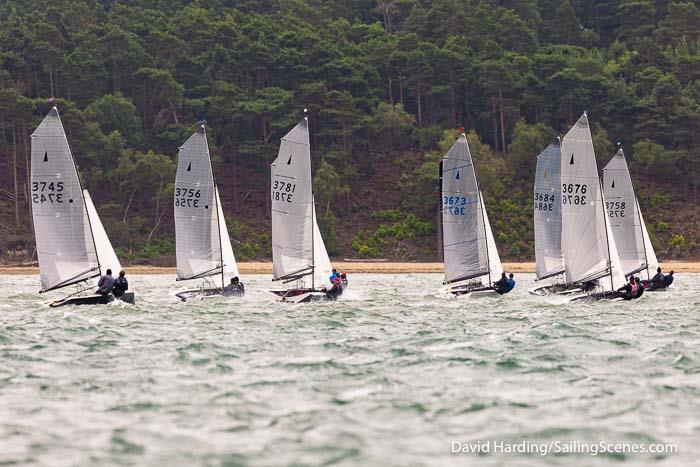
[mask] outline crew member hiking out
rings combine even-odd
[[[118,277],[115,281],[112,292],[115,297],[118,298],[124,295],[124,294],[128,289],[128,282],[125,276],[125,271],[121,270]]]
[[[95,293],[101,295],[107,295],[111,292],[113,288],[116,280],[112,277],[112,273],[111,269],[107,269],[106,274],[102,276],[98,282],[98,288]]]
[[[626,300],[631,300],[637,298],[638,289],[639,285],[636,282],[634,276],[629,276],[629,282],[622,287],[616,290],[621,293],[621,297]]]
[[[508,293],[512,289],[509,289],[509,280],[504,271],[499,280],[492,285],[494,289],[497,293],[502,294]],[[514,287],[514,280],[513,285]]]
[[[236,275],[235,277],[231,278],[230,284],[224,288],[224,295],[235,296],[243,296],[245,293],[245,289],[244,285]]]

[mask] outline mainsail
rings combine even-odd
[[[445,270],[445,282],[449,283],[489,275],[490,270],[485,212],[483,208],[472,159],[465,134],[461,134],[459,138],[446,154],[441,163],[441,195],[443,243]]]
[[[123,269],[118,259],[101,221],[95,207],[87,190],[83,190],[83,193],[89,219],[92,229],[96,251],[99,263],[102,270],[110,269],[115,276]]]
[[[536,265],[536,274],[538,279],[544,279],[564,272],[564,263],[561,245],[561,234],[562,230],[560,169],[561,165],[561,142],[557,140],[549,145],[537,158],[537,163],[534,192],[534,221]]]
[[[275,280],[300,280],[302,287],[319,287],[323,285],[330,285],[331,264],[317,224],[312,190],[311,161],[308,126],[308,119],[304,118],[282,138],[278,156],[271,165],[272,238],[273,256],[273,276]]]
[[[100,274],[100,267],[89,219],[77,171],[57,109],[53,107],[32,135],[31,146],[31,173],[30,182],[33,219],[42,286],[42,291],[52,290],[86,280]]]
[[[582,282],[610,276],[610,280],[606,280],[599,282],[604,290],[612,290],[622,286],[625,280],[615,244],[604,208],[604,197],[600,184],[594,150],[587,116],[585,112],[562,140],[561,157],[562,245],[567,283]]]
[[[184,280],[200,278],[218,274],[222,274],[222,287],[224,273],[239,274],[226,228],[225,221],[213,175],[210,156],[205,129],[203,125],[180,148],[174,195],[174,212],[176,232],[176,256],[178,280]]]
[[[619,149],[604,169],[604,191],[606,202],[606,209],[625,275],[633,274],[643,270],[647,270],[647,277],[658,265],[654,251],[648,238],[648,234],[642,218],[623,151]]]

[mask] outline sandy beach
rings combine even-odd
[[[444,272],[443,263],[435,262],[412,263],[408,262],[344,262],[340,261],[332,263],[338,270],[350,273],[384,273],[388,274],[407,273],[440,273]],[[660,264],[665,272],[672,270],[678,273],[700,273],[700,262],[676,261],[669,261]],[[139,275],[175,274],[175,267],[157,267],[145,265],[132,265],[125,268],[128,274]],[[238,264],[240,274],[272,274],[272,262],[242,262]],[[0,266],[0,275],[37,275],[39,271],[37,266]],[[535,262],[529,262],[511,263],[507,262],[502,264],[506,271],[517,273],[533,273],[535,269]]]

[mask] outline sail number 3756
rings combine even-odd
[[[186,207],[199,208],[200,204],[201,190],[196,190],[192,188],[175,188],[175,207]]]
[[[587,184],[568,184],[564,183],[566,184],[562,184],[562,204],[564,205],[568,204],[573,205],[586,205],[586,194],[588,190]]]
[[[279,201],[291,203],[294,192],[295,192],[296,184],[277,180],[275,180],[273,184],[271,197],[275,201]]]

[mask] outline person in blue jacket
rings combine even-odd
[[[516,283],[514,280],[514,275],[515,274],[511,273],[509,274],[509,278],[507,282],[507,288],[506,293],[511,291],[515,287]]]

